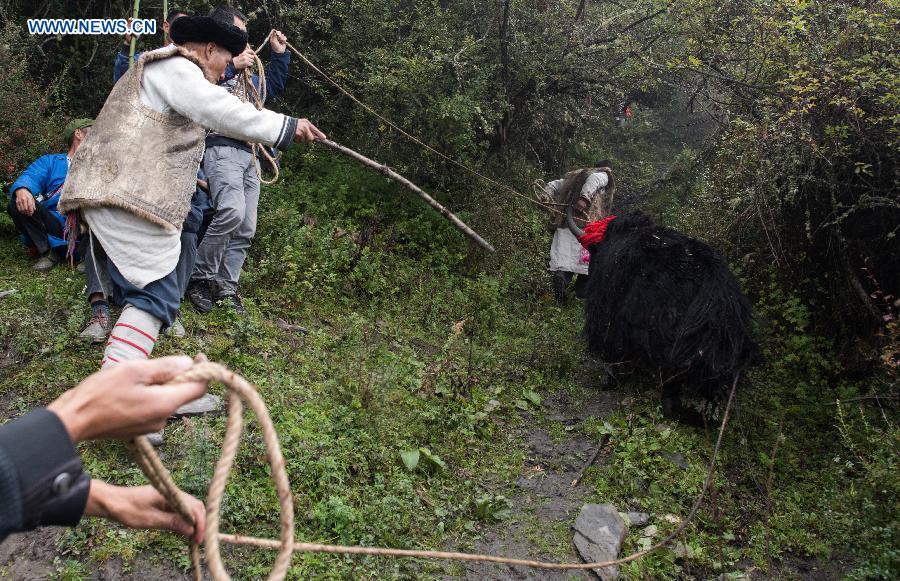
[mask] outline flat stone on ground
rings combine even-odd
[[[579,553],[586,562],[596,562],[612,560],[617,558],[626,532],[626,525],[616,508],[609,504],[584,504],[574,524],[575,533],[573,541]],[[610,581],[619,577],[618,567],[606,567],[593,570],[604,581]]]
[[[221,410],[222,406],[222,401],[220,397],[216,395],[207,393],[198,399],[188,402],[177,409],[173,415],[174,417],[178,417],[199,415],[216,411]]]
[[[647,513],[641,512],[627,512],[626,516],[631,526],[643,526],[648,524],[651,516]]]

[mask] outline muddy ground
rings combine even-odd
[[[517,494],[510,499],[512,506],[511,517],[485,529],[481,538],[474,546],[473,552],[551,561],[582,562],[571,542],[571,533],[566,534],[568,541],[562,544],[553,543],[553,552],[548,551],[540,533],[540,526],[570,529],[591,491],[590,485],[583,481],[573,488],[572,483],[596,450],[598,443],[581,435],[574,427],[590,417],[600,418],[614,411],[622,399],[616,392],[587,387],[572,396],[564,392],[548,395],[544,401],[545,419],[542,425],[535,420],[526,435],[529,453],[522,473],[516,481]],[[591,571],[551,571],[483,563],[472,563],[465,566],[465,578],[491,580],[507,580],[540,579],[545,580],[598,579]],[[565,439],[555,439],[550,434],[560,427],[566,434]],[[601,455],[593,465],[602,466],[604,459]]]
[[[65,557],[59,555],[58,541],[64,530],[53,527],[10,536],[0,546],[0,576],[18,581],[40,581],[59,577],[63,565],[62,561]],[[169,564],[155,562],[152,558],[140,556],[131,563],[127,572],[123,570],[122,562],[118,559],[112,559],[99,566],[88,579],[100,581],[150,581],[183,580],[188,581],[193,578]]]

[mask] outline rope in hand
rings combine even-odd
[[[287,41],[285,41],[286,47],[299,57],[304,63],[330,83],[342,93],[368,112],[405,137],[445,160],[469,173],[478,177],[499,188],[522,198],[537,206],[541,207],[548,211],[562,214],[563,212],[555,207],[568,205],[543,201],[535,199],[489,177],[452,158],[407,132],[380,113],[359,99],[314,64],[302,53]],[[275,31],[272,29],[260,45],[254,52],[258,54]],[[261,62],[257,56],[257,63],[260,79],[264,76]]]
[[[252,80],[251,66],[240,71],[237,87],[237,96],[244,102],[250,102],[259,110],[263,109],[267,96],[267,90],[264,65],[258,55],[275,30],[271,30],[263,42],[254,52],[254,58],[259,85],[258,91]],[[264,178],[259,163],[256,164],[256,172],[262,184],[271,185],[277,181],[280,175],[279,165],[277,159],[271,155],[267,148],[256,142],[249,142],[254,160],[258,158],[260,153],[274,170],[274,176],[270,179]]]
[[[254,387],[243,378],[219,364],[202,361],[172,380],[172,384],[195,381],[215,381],[224,385],[228,402],[228,413],[222,451],[216,465],[206,501],[206,528],[204,540],[205,554],[212,578],[217,581],[230,580],[229,575],[223,564],[220,552],[220,543],[254,546],[279,550],[269,578],[274,581],[282,580],[288,571],[293,551],[304,552],[441,559],[464,561],[477,561],[555,570],[595,569],[623,564],[640,558],[668,544],[683,531],[694,518],[712,480],[739,377],[736,373],[728,398],[718,436],[703,486],[688,515],[674,531],[655,545],[619,559],[592,563],[555,563],[490,555],[453,552],[397,549],[295,542],[292,497],[278,437],[264,402]],[[261,428],[269,462],[281,509],[280,540],[264,539],[219,532],[221,505],[225,486],[233,465],[243,429],[243,402],[251,407]],[[142,436],[133,440],[129,446],[142,470],[151,483],[188,522],[195,523],[190,509],[181,499],[180,491],[147,438]],[[196,580],[202,579],[199,549],[193,542],[190,551]]]

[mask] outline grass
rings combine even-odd
[[[244,320],[220,309],[201,317],[187,307],[182,315],[188,337],[161,339],[153,355],[203,352],[245,376],[261,390],[281,439],[294,495],[297,539],[408,548],[473,547],[498,495],[512,496],[526,453],[524,408],[537,412],[548,395],[565,390],[575,403],[585,391],[581,344],[576,341],[579,307],[557,308],[549,295],[542,266],[545,241],[538,221],[503,226],[463,214],[486,233],[496,233],[502,256],[484,259],[472,253],[458,233],[381,178],[314,154],[295,154],[281,182],[263,192],[259,232],[241,284],[251,315]],[[848,411],[843,439],[833,408],[822,408],[823,400],[867,391],[867,383],[839,381],[831,349],[813,337],[797,315],[766,335],[768,362],[754,374],[755,390],[740,399],[710,501],[684,536],[684,558],[667,549],[622,568],[628,578],[672,578],[740,573],[752,568],[791,575],[790,558],[841,559],[838,571],[862,578],[889,578],[896,570],[896,479],[890,454],[897,430],[876,420],[865,433],[855,407]],[[0,290],[17,289],[0,302],[0,404],[8,418],[47,403],[98,367],[101,350],[75,340],[88,315],[81,275],[63,268],[35,276],[14,238],[11,222],[0,217]],[[611,434],[608,467],[588,471],[589,500],[650,512],[659,538],[676,525],[666,515],[682,516],[699,491],[714,434],[670,424],[661,417],[657,397],[626,385],[631,404],[607,417],[589,419],[573,428],[591,439]],[[184,542],[166,533],[130,531],[89,519],[62,537],[57,565],[59,578],[80,579],[109,559],[120,559],[126,570],[143,558],[186,570],[188,563]],[[222,530],[276,538],[278,509],[259,432],[251,421],[224,500]],[[205,493],[223,431],[224,417],[182,421],[167,428],[164,460],[182,487],[198,496]],[[297,554],[290,578],[411,578],[463,573],[458,565]],[[144,482],[119,442],[97,442],[80,446],[85,466],[94,475],[122,485]],[[273,556],[255,549],[227,548],[226,563],[238,578],[253,579],[266,575]],[[539,548],[555,554],[566,550],[569,523],[528,522],[525,530]],[[445,464],[422,462],[412,471],[402,464],[399,451],[426,447]],[[801,307],[769,293],[760,308],[768,321]],[[528,416],[560,442],[573,431],[535,412]],[[622,552],[641,548],[644,536],[638,528],[630,530]],[[690,468],[676,467],[665,454],[684,454]],[[304,327],[308,333],[282,329],[277,319]],[[846,444],[855,434],[864,437],[853,447]]]

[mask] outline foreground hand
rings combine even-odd
[[[118,522],[130,528],[169,530],[202,543],[205,530],[205,508],[201,501],[182,492],[182,497],[194,516],[195,526],[188,522],[170,506],[162,495],[150,485],[135,487],[121,487],[111,485],[99,480],[92,479],[85,511],[85,515],[101,517]]]
[[[35,207],[35,201],[33,196],[30,191],[24,188],[18,188],[15,192],[17,210],[24,216],[30,216],[34,213]]]
[[[73,442],[105,438],[128,438],[162,429],[167,419],[178,407],[203,395],[207,387],[205,382],[195,382],[162,386],[166,382],[190,368],[193,362],[187,356],[170,356],[157,359],[124,362],[112,368],[95,373],[46,407],[56,413],[66,428]]]
[[[317,139],[325,139],[328,137],[307,119],[303,118],[298,120],[298,122],[294,138],[294,142],[299,143],[309,143]]]
[[[280,54],[284,53],[287,47],[286,45],[287,41],[286,36],[281,32],[274,29],[269,38],[271,53]]]
[[[232,63],[235,69],[239,71],[247,68],[255,62],[255,51],[248,45],[243,52],[233,58]]]

